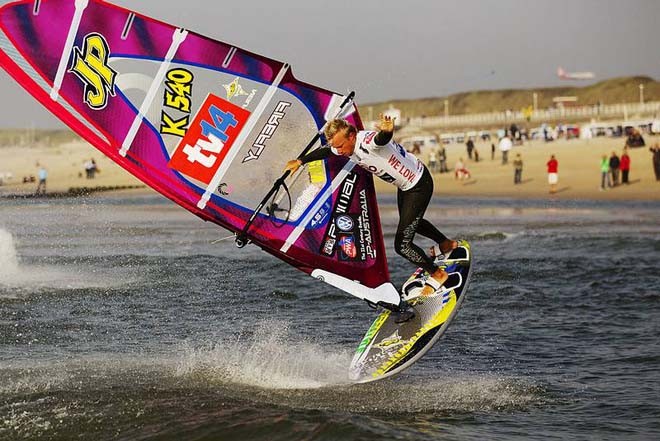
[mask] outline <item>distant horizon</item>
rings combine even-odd
[[[363,102],[362,105],[383,104],[388,102],[397,101],[412,101],[430,99],[440,99],[462,94],[485,92],[510,91],[529,91],[546,89],[583,88],[591,87],[600,83],[620,79],[647,78],[655,82],[660,82],[660,77],[656,79],[653,75],[637,74],[632,75],[616,76],[608,78],[596,79],[588,81],[565,80],[566,84],[547,86],[543,86],[539,85],[535,86],[501,88],[485,89],[460,90],[446,95],[426,96],[411,98],[393,98],[370,102]]]

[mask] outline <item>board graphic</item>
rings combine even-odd
[[[368,382],[383,379],[399,373],[409,367],[425,354],[438,340],[446,330],[457,313],[464,299],[471,271],[472,257],[470,243],[461,239],[458,246],[439,264],[457,284],[451,289],[426,297],[419,296],[428,274],[419,268],[403,285],[403,298],[408,298],[416,313],[415,318],[400,324],[395,323],[395,315],[386,309],[377,317],[358,346],[349,370],[349,378],[355,382]]]

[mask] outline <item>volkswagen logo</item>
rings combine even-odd
[[[344,231],[352,231],[354,224],[354,223],[353,219],[349,216],[345,215],[342,215],[337,218],[336,223],[337,227],[341,230]]]

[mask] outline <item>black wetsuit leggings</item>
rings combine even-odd
[[[436,272],[437,267],[433,262],[433,258],[429,257],[421,248],[413,243],[416,232],[440,244],[448,238],[423,217],[428,206],[433,193],[433,179],[426,166],[422,176],[414,187],[406,191],[398,190],[397,195],[397,203],[400,218],[395,237],[395,249],[398,254],[430,273]]]

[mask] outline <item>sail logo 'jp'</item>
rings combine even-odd
[[[77,47],[74,48],[74,55],[70,72],[74,73],[85,85],[84,94],[84,102],[91,108],[95,110],[100,110],[106,107],[108,96],[115,96],[115,79],[118,73],[110,67],[108,63],[110,52],[109,45],[103,36],[97,33],[91,33],[85,37],[82,49]]]

